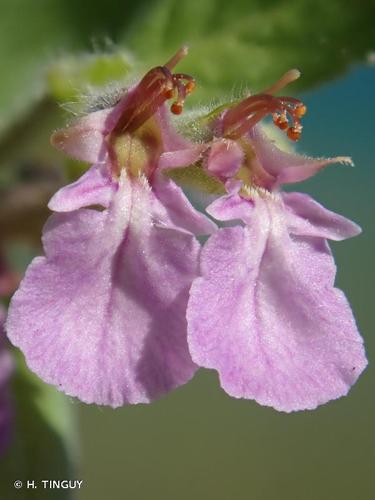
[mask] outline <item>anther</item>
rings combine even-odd
[[[173,74],[173,83],[177,92],[177,99],[171,106],[171,112],[175,114],[180,114],[182,113],[186,96],[194,90],[195,86],[195,80],[189,75],[183,73]],[[188,81],[184,85],[183,81]]]
[[[171,106],[171,108],[170,108],[172,113],[178,115],[182,113],[183,109],[183,104],[178,102],[174,102]]]
[[[302,127],[300,126],[291,126],[293,127],[289,127],[287,131],[288,138],[294,141],[298,141],[300,138],[302,131]]]
[[[196,84],[194,80],[192,80],[188,82],[185,87],[186,93],[187,94],[189,94],[193,92],[195,88]]]
[[[279,113],[274,113],[273,116],[273,121],[276,126],[282,130],[286,130],[288,127],[288,119],[285,112],[281,114]]]
[[[304,104],[300,103],[295,108],[294,112],[296,117],[299,118],[300,118],[305,115],[307,111],[307,107]]]

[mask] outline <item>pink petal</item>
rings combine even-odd
[[[225,188],[228,194],[239,194],[240,191],[243,185],[243,181],[232,178],[233,179],[228,179],[225,183]]]
[[[201,366],[218,370],[222,387],[233,397],[254,399],[260,403],[287,412],[313,408],[330,400],[345,395],[367,364],[361,337],[358,332],[350,307],[343,293],[334,287],[335,264],[323,238],[288,236],[282,204],[274,200],[257,199],[251,226],[222,229],[210,237],[202,252],[201,263],[202,277],[194,281],[188,308],[188,341],[193,360]]]
[[[297,235],[314,236],[318,236],[332,240],[339,241],[356,236],[361,233],[361,228],[356,224],[346,218],[326,209],[312,198],[305,194],[295,192],[293,193],[283,193],[283,199],[287,209],[286,213],[288,224],[289,232]]]
[[[178,132],[176,127],[171,123],[171,113],[167,105],[163,104],[157,111],[154,116],[157,121],[161,131],[164,148],[165,151],[180,151],[197,148],[197,145],[192,143],[188,140],[180,133]]]
[[[208,171],[219,178],[224,179],[235,176],[240,168],[244,160],[244,153],[242,149],[235,141],[224,139],[220,139],[213,141],[207,161],[207,167]]]
[[[101,205],[107,208],[117,188],[117,183],[112,178],[105,164],[96,164],[89,169],[84,175],[75,182],[62,188],[56,192],[49,202],[48,207],[52,210],[58,212],[68,212],[92,205]]]
[[[243,199],[238,193],[234,192],[234,194],[229,194],[221,197],[212,202],[206,209],[207,213],[216,219],[221,221],[240,220],[244,221],[246,223],[250,223],[252,216],[252,209],[254,205],[252,201]]]
[[[158,164],[158,168],[161,169],[173,168],[184,167],[192,165],[198,161],[201,157],[202,153],[207,147],[200,145],[186,149],[170,151],[166,151],[161,154]]]
[[[158,211],[161,223],[178,228],[183,229],[193,234],[199,235],[212,234],[217,228],[216,224],[201,212],[195,209],[185,195],[180,187],[176,185],[173,181],[162,174],[163,173],[157,173],[154,179],[152,187],[158,202],[154,209]]]
[[[69,156],[76,159],[90,163],[95,163],[101,161],[106,155],[106,146],[104,142],[104,136],[107,132],[107,124],[108,118],[113,109],[107,109],[88,114],[80,119],[73,125],[57,131],[52,135],[51,140],[52,145],[65,153]]]
[[[199,244],[191,235],[168,227],[162,228],[154,225],[152,210],[154,195],[145,181],[130,181],[122,175],[120,186],[108,210],[100,211],[82,209],[72,213],[52,215],[46,226],[44,236],[46,256],[34,259],[11,303],[7,327],[9,339],[24,352],[29,367],[48,383],[53,384],[71,396],[77,396],[84,402],[109,405],[115,407],[128,403],[149,402],[192,378],[196,368],[191,359],[187,348],[185,311],[191,282],[196,275]]]
[[[276,178],[278,184],[293,183],[299,182],[305,180],[314,175],[323,168],[334,163],[343,163],[352,165],[351,159],[347,157],[338,157],[326,159],[322,158],[317,159],[295,154],[285,152],[281,150],[264,134],[259,126],[254,126],[249,136],[259,162],[268,173]]]

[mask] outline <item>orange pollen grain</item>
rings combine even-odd
[[[289,127],[287,131],[288,138],[294,141],[298,141],[300,138],[301,134],[301,130],[296,128],[297,127]]]
[[[183,105],[180,103],[176,102],[172,104],[170,109],[172,113],[178,115],[182,113],[183,109]]]
[[[281,114],[275,113],[273,115],[273,121],[276,126],[282,130],[286,130],[288,127],[288,120],[285,114]]]
[[[295,111],[294,110],[296,118],[300,118],[305,115],[307,111],[307,107],[303,104],[299,104],[301,105],[296,106]]]
[[[190,81],[186,84],[185,88],[186,92],[186,94],[189,94],[193,92],[195,88],[196,84],[195,85],[195,81]]]

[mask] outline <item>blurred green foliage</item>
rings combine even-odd
[[[107,46],[106,39],[116,40],[120,32],[127,28],[140,2],[109,0],[105,2],[92,1],[56,0],[0,0],[0,60],[2,64],[2,76],[0,82],[0,134],[27,113],[35,102],[47,93],[46,74],[49,67],[57,61],[74,53],[80,53],[95,49],[100,51]],[[103,70],[107,69],[106,63]]]
[[[269,85],[290,68],[296,67],[302,71],[303,76],[297,84],[301,90],[333,77],[347,69],[348,65],[363,59],[372,46],[374,30],[375,2],[368,0],[359,2],[352,0],[213,0],[194,1],[164,0],[156,3],[133,31],[127,32],[122,40],[136,51],[142,59],[153,63],[167,57],[173,48],[185,41],[191,45],[191,53],[183,64],[184,70],[189,71],[196,76],[202,88],[197,93],[197,97],[212,98],[230,92],[235,84],[245,85],[258,90]]]
[[[17,370],[13,379],[12,388],[15,419],[13,431],[13,441],[6,455],[1,459],[0,476],[0,498],[5,500],[37,498],[43,500],[51,497],[51,491],[40,487],[40,480],[54,478],[72,478],[75,463],[78,457],[78,449],[72,410],[64,395],[42,382],[27,369],[19,354],[17,360]],[[71,491],[60,489],[53,492],[53,498],[57,500],[69,500],[72,496]],[[26,480],[34,480],[39,487],[37,492],[32,488],[26,488]],[[17,490],[13,487],[13,483],[17,478],[24,483],[23,489]]]
[[[104,53],[85,55],[78,57],[67,57],[62,59],[57,63],[51,66],[47,76],[48,88],[54,98],[61,102],[68,102],[72,100],[75,103],[79,102],[80,96],[84,93],[86,86],[95,87],[100,87],[111,84],[111,82],[121,81],[126,77],[132,67],[128,57],[125,53],[119,51],[112,53]]]
[[[46,72],[58,62],[50,82],[54,91],[61,96],[61,87],[68,85],[80,87],[80,83],[102,84],[123,75],[121,55],[103,56],[103,52],[131,49],[144,67],[162,63],[183,43],[191,44],[191,55],[180,67],[197,77],[200,87],[195,96],[196,101],[205,98],[211,99],[232,92],[234,84],[256,88],[267,85],[291,67],[297,67],[303,71],[300,88],[305,88],[332,77],[346,69],[350,63],[364,59],[371,46],[375,5],[372,0],[363,0],[358,9],[358,2],[351,0],[234,0],[211,0],[182,2],[178,0],[109,0],[105,2],[84,0],[0,0],[0,59],[2,63],[2,77],[0,81],[0,133],[5,131],[16,119],[20,119],[33,103],[47,92]],[[92,58],[72,74],[72,55],[90,51],[97,54],[97,62]]]

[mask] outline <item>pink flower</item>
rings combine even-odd
[[[48,205],[55,213],[45,225],[43,240],[46,256],[34,259],[11,303],[6,327],[11,341],[23,350],[29,367],[47,382],[88,403],[107,404],[114,407],[128,403],[148,402],[191,379],[198,365],[218,370],[222,387],[232,396],[253,399],[282,411],[309,409],[345,394],[367,365],[363,344],[344,293],[334,287],[335,265],[326,239],[339,241],[359,234],[361,228],[346,219],[325,209],[305,194],[280,192],[280,185],[305,180],[330,163],[351,161],[347,158],[315,159],[282,152],[264,134],[257,123],[270,112],[276,125],[293,140],[298,140],[302,132],[301,119],[307,109],[298,99],[274,96],[275,92],[300,75],[294,69],[269,89],[210,114],[210,142],[194,144],[180,136],[169,124],[165,101],[176,95],[171,111],[178,115],[195,81],[188,75],[170,72],[187,51],[183,48],[164,66],[153,68],[111,108],[95,112],[53,135],[52,143],[71,156],[94,164],[77,182],[58,191]],[[210,204],[206,211],[219,221],[230,221],[232,226],[217,230],[215,223],[193,208],[178,186],[162,170],[194,164],[224,186],[227,193]],[[202,250],[198,269],[200,246],[194,236],[212,234]]]
[[[136,85],[130,89],[113,108],[95,112],[81,119],[74,125],[54,134],[51,142],[71,156],[92,163],[90,170],[72,185],[63,188],[52,197],[49,206],[54,212],[66,212],[52,215],[45,226],[43,240],[46,256],[37,258],[32,262],[20,287],[11,301],[7,325],[8,337],[24,352],[28,366],[45,381],[85,402],[109,405],[115,407],[128,403],[148,402],[189,380],[197,369],[188,352],[185,314],[191,282],[196,276],[200,246],[194,235],[211,233],[217,226],[193,208],[179,187],[162,175],[158,166],[160,155],[171,151],[188,149],[192,146],[174,131],[169,124],[165,101],[177,92],[177,100],[172,106],[172,112],[181,113],[185,96],[193,89],[194,81],[187,75],[171,73],[173,67],[187,52],[183,48],[165,66],[154,68]]]
[[[350,221],[324,208],[307,195],[296,193],[281,193],[280,184],[298,182],[311,176],[330,163],[351,161],[347,158],[315,159],[282,152],[264,134],[257,123],[269,113],[273,114],[274,122],[294,140],[298,139],[302,129],[300,118],[307,109],[298,100],[287,97],[277,98],[272,94],[299,75],[294,71],[286,74],[282,80],[262,94],[252,96],[226,110],[211,123],[213,139],[204,155],[203,164],[207,172],[225,184],[228,194],[216,200],[207,208],[207,212],[220,221],[238,221],[236,227],[224,227],[210,237],[201,254],[201,276],[195,280],[191,289],[187,315],[189,348],[194,362],[203,367],[217,369],[221,385],[230,396],[252,399],[285,412],[309,409],[346,394],[367,365],[363,344],[347,300],[342,292],[334,286],[336,268],[326,239],[338,241],[360,234],[360,228]]]

